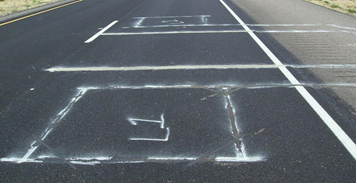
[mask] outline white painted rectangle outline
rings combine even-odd
[[[295,88],[300,94],[307,102],[323,121],[335,135],[353,157],[356,160],[356,145],[351,139],[341,128],[335,121],[326,111],[303,86],[296,86]],[[243,27],[248,33],[252,38],[261,48],[273,62],[274,64],[279,65],[283,65],[282,63],[254,33],[235,13],[223,0],[219,0],[222,4],[231,14]],[[289,81],[293,84],[300,85],[300,83],[286,67],[279,67],[280,70]]]
[[[182,157],[148,157],[147,161],[138,160],[118,161],[112,162],[111,157],[107,157],[104,160],[103,157],[93,158],[85,158],[87,159],[79,158],[65,158],[67,162],[74,164],[91,165],[106,163],[142,163],[160,161],[169,161],[180,162],[195,161],[201,157],[190,158]],[[73,105],[79,101],[89,90],[106,89],[101,87],[79,87],[77,95],[75,96],[65,108],[58,113],[58,118],[49,125],[50,129],[48,128],[45,129],[45,135],[40,137],[40,141],[44,141],[53,130],[52,124],[58,123],[57,120],[61,121],[63,117],[67,115]],[[46,157],[48,159],[58,157],[52,157],[40,156],[36,158],[30,158],[33,153],[41,146],[40,142],[35,141],[29,146],[31,147],[22,158],[9,157],[1,158],[0,161],[3,162],[28,163],[43,163],[42,157]],[[235,147],[236,157],[222,157],[218,156],[213,159],[216,162],[257,162],[264,161],[267,159],[262,156],[246,156],[244,149],[241,154]],[[109,89],[164,89],[178,88],[182,87],[186,89],[194,87],[189,85],[185,86],[152,86],[148,85],[139,87],[135,86],[118,86],[114,88]],[[163,141],[161,140],[152,139],[151,141]],[[133,140],[143,140],[134,138]],[[241,147],[245,147],[243,143]],[[138,120],[137,118],[133,120]]]

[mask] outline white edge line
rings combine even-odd
[[[319,116],[335,135],[345,147],[353,157],[356,160],[356,145],[341,128],[335,121],[312,96],[305,88],[301,86],[297,86],[296,89],[307,102]],[[268,56],[276,65],[283,65],[282,63],[267,47],[250,29],[234,12],[223,0],[219,0],[223,5],[232,15],[243,27],[248,33],[252,38],[262,49]],[[292,74],[286,67],[278,67],[281,71],[289,81],[293,84],[301,84]]]
[[[110,24],[94,35],[86,41],[83,43],[89,43],[93,41],[107,30],[119,21],[117,20],[115,21],[114,21]]]

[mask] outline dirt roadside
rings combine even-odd
[[[52,3],[58,2],[61,1],[65,1],[63,0],[0,0],[0,17],[23,11],[26,10],[32,9],[37,7],[46,5]]]
[[[327,8],[335,10],[340,12],[345,13],[356,16],[356,0],[306,0],[306,1],[323,6]]]

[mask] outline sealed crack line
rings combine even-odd
[[[243,144],[242,141],[242,137],[240,134],[239,129],[237,123],[236,113],[234,107],[233,109],[232,101],[231,101],[229,92],[227,88],[223,88],[223,93],[226,103],[227,107],[226,105],[228,111],[230,120],[232,127],[233,136],[236,141],[235,140],[235,144],[238,150],[242,155],[244,158],[245,154],[244,151],[242,149]]]
[[[58,114],[56,119],[45,129],[44,133],[40,136],[38,140],[36,140],[31,144],[31,148],[28,151],[24,156],[20,162],[25,162],[36,150],[41,144],[41,142],[45,140],[45,139],[50,133],[59,123],[66,115],[70,110],[75,103],[88,91],[85,89],[81,89],[79,92],[64,109],[59,113]]]
[[[44,143],[45,142],[38,137],[34,135],[33,136],[39,144],[40,145],[42,144],[43,145],[53,154],[69,165],[71,167],[74,169],[76,169],[76,167],[68,161],[67,162],[66,158],[59,154],[54,151],[51,147]]]

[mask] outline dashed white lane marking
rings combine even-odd
[[[121,67],[104,67],[106,66],[100,67],[56,67],[45,69],[45,71],[52,72],[80,72],[89,71],[93,72],[110,71],[133,71],[156,70],[189,70],[212,69],[271,69],[283,67],[300,68],[356,68],[356,64],[327,64],[305,65],[287,65],[265,64],[256,64],[254,65],[183,65],[161,66],[143,66]]]
[[[110,24],[94,35],[86,41],[83,43],[89,43],[93,41],[107,30],[119,21],[117,20],[115,21],[114,21]]]
[[[326,111],[303,86],[296,86],[295,88],[319,116],[341,142],[353,157],[356,160],[356,145],[341,128],[335,121]],[[283,65],[282,63],[267,47],[253,32],[235,13],[223,0],[219,0],[223,5],[231,14],[243,27],[248,33],[252,38],[261,48],[269,57],[276,65]],[[279,68],[281,71],[292,84],[300,85],[300,83],[292,74],[285,66]]]

